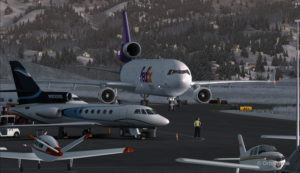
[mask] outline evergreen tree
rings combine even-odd
[[[246,48],[242,48],[241,52],[241,56],[245,58],[248,58],[249,56],[247,51]]]
[[[24,57],[24,50],[23,45],[21,45],[18,50],[18,55],[20,59],[23,59]]]

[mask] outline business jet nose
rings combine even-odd
[[[156,126],[165,126],[169,124],[169,120],[166,118],[160,115],[158,115],[159,117],[157,123],[156,121]]]

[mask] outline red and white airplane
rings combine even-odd
[[[122,148],[105,149],[93,150],[88,150],[68,152],[71,149],[91,136],[90,133],[74,141],[62,148],[61,148],[56,140],[52,136],[46,135],[42,135],[35,137],[29,134],[29,137],[35,140],[32,146],[32,153],[6,152],[0,152],[0,158],[18,159],[18,166],[21,172],[23,171],[23,166],[21,160],[29,160],[38,161],[38,170],[41,166],[41,161],[46,162],[50,162],[64,160],[69,160],[69,163],[67,165],[68,170],[70,171],[73,165],[73,160],[76,159],[91,157],[108,155],[124,153],[133,152],[133,149],[128,147]]]

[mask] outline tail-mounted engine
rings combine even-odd
[[[117,91],[111,88],[107,87],[99,91],[98,98],[100,101],[101,102],[107,104],[111,104],[115,102],[117,97]]]
[[[193,93],[193,96],[194,100],[198,102],[199,103],[208,103],[210,100],[212,96],[211,90],[208,88],[198,87],[200,88],[195,89]]]
[[[121,50],[118,52],[118,56],[119,60],[120,60],[125,63],[130,61],[141,55],[141,47],[139,43],[135,42],[129,42],[123,45],[122,46]]]
[[[54,107],[50,107],[48,108],[43,108],[36,111],[36,113],[37,115],[42,117],[45,118],[51,119],[60,118],[62,115],[62,111],[58,108]]]

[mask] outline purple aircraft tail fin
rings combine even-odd
[[[118,51],[118,56],[119,60],[125,63],[126,63],[139,56],[140,56],[141,52],[141,48],[138,42],[132,42],[131,39],[129,27],[127,15],[127,12],[125,11],[124,10],[122,14],[123,16],[123,27],[124,41],[122,44],[121,49],[122,50]]]
[[[126,11],[123,11],[123,22],[124,38],[124,44],[129,43],[127,42],[131,42],[131,39],[129,26],[128,22],[127,13]]]

